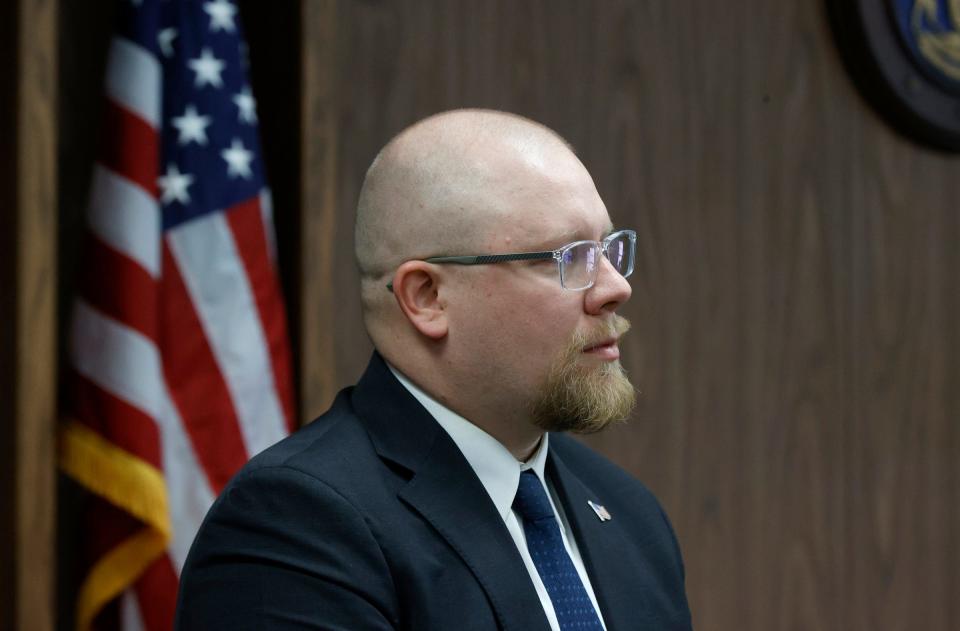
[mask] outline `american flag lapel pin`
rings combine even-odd
[[[612,517],[605,507],[592,501],[588,500],[588,504],[593,510],[601,522],[610,521]]]

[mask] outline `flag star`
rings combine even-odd
[[[234,17],[237,10],[228,0],[215,0],[212,2],[208,2],[203,5],[204,11],[211,17],[210,26],[211,31],[216,32],[222,30],[232,33],[235,29]]]
[[[222,158],[227,162],[228,168],[228,176],[232,178],[239,176],[248,179],[253,176],[250,167],[250,163],[253,159],[253,153],[245,148],[239,139],[234,139],[230,148],[221,151]]]
[[[173,44],[172,46],[173,41],[178,35],[177,29],[171,27],[160,30],[157,37],[159,46],[163,55],[166,57],[170,57],[174,55]]]
[[[245,86],[242,92],[233,96],[233,102],[238,106],[238,117],[241,122],[245,123],[254,124],[257,120],[255,107],[256,103],[249,86]]]
[[[200,116],[194,105],[188,105],[183,115],[172,119],[172,124],[179,130],[178,145],[185,145],[193,141],[201,145],[206,145],[207,141],[206,128],[211,124],[212,120],[210,116]]]
[[[187,65],[196,73],[195,80],[195,87],[199,88],[207,84],[220,88],[223,84],[221,74],[226,65],[223,61],[215,58],[209,48],[204,48],[201,52],[201,56],[197,58],[189,60]]]
[[[187,189],[194,182],[194,176],[187,174],[181,174],[175,164],[172,163],[168,165],[166,174],[158,178],[158,184],[162,190],[161,199],[161,203],[165,205],[175,201],[185,204],[190,203],[190,197]]]

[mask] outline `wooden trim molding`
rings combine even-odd
[[[1,442],[6,445],[3,451],[5,477],[0,515],[0,558],[5,566],[0,573],[0,627],[46,631],[54,629],[56,471],[55,466],[56,370],[56,289],[57,275],[56,132],[57,7],[56,0],[16,0],[2,10],[6,39],[2,73],[5,85],[12,86],[0,111],[0,130],[8,141],[2,153],[5,172],[2,176],[5,239],[2,257],[4,297],[1,305],[4,343],[0,356]]]

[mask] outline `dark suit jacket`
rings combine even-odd
[[[542,607],[512,538],[476,475],[448,435],[393,376],[376,353],[358,385],[341,392],[326,415],[254,458],[229,484],[210,510],[194,542],[182,572],[176,626],[181,630],[236,629],[381,629],[478,631],[483,630],[550,631]],[[665,515],[649,490],[613,464],[567,436],[551,435],[547,471],[564,506],[609,631],[635,629],[686,630],[691,628],[680,549]],[[587,500],[603,504],[614,517],[601,523]]]

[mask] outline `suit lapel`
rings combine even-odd
[[[453,443],[444,435],[438,440],[429,457],[399,495],[429,521],[466,563],[487,594],[503,629],[550,631],[540,602],[513,540],[478,479]]]
[[[565,514],[575,537],[608,631],[614,631],[635,628],[644,611],[649,611],[648,597],[637,578],[638,570],[623,554],[632,544],[622,529],[616,515],[609,521],[601,521],[588,502],[603,504],[605,499],[594,494],[567,467],[552,448],[548,460],[547,469],[564,509]]]
[[[352,394],[352,403],[364,421],[378,454],[410,470],[412,477],[397,495],[428,521],[467,565],[487,595],[502,628],[507,631],[550,631],[538,597],[514,542],[477,476],[452,440],[423,408],[393,376],[380,356],[375,353],[366,372]]]

